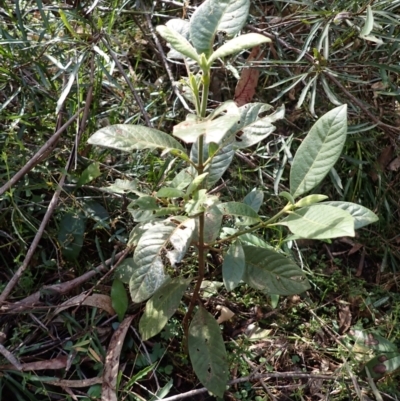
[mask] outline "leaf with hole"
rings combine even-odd
[[[145,341],[159,333],[165,326],[168,321],[178,308],[183,295],[186,289],[190,283],[191,279],[175,278],[168,278],[164,284],[159,288],[147,302],[144,313],[139,322],[139,330],[143,341]]]
[[[322,204],[315,204],[311,206],[306,207],[290,212],[290,214],[278,223],[287,226],[298,238],[315,239],[327,239],[345,236],[354,236],[354,218],[346,211],[335,207]]]
[[[272,249],[269,249],[246,245],[243,248],[245,256],[246,265],[245,272],[243,276],[243,280],[254,289],[259,290],[267,294],[284,295],[292,295],[301,293],[310,288],[308,281],[305,276],[304,272],[290,259]]]
[[[217,396],[222,398],[225,391],[228,378],[229,368],[227,361],[227,356],[225,346],[219,326],[214,317],[201,306],[200,306],[195,315],[189,327],[188,344],[189,355],[195,372],[201,383],[206,387],[208,391]]]
[[[261,220],[257,213],[252,207],[240,202],[225,202],[227,203],[222,203],[218,205],[219,210],[225,215],[230,215],[236,217],[236,225],[252,225],[257,223]]]
[[[168,277],[164,271],[164,266],[162,256],[170,239],[177,227],[169,221],[166,221],[155,224],[143,233],[138,242],[134,255],[134,261],[136,268],[130,280],[129,286],[131,295],[133,302],[141,302],[149,298],[164,282]]]
[[[347,105],[343,105],[332,110],[321,117],[313,126],[297,151],[291,167],[290,178],[290,191],[294,198],[300,196],[316,187],[322,181],[339,158],[345,142],[347,133]]]

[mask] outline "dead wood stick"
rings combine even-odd
[[[43,291],[55,291],[61,295],[65,294],[69,292],[73,289],[81,285],[92,278],[97,274],[105,271],[107,266],[111,264],[115,259],[119,259],[124,256],[125,252],[118,252],[115,257],[107,260],[95,268],[74,279],[60,284],[56,284],[45,286],[40,290],[29,296],[17,302],[8,305],[4,305],[0,308],[0,312],[19,312],[29,310],[36,306],[41,304],[40,297]]]
[[[59,139],[61,135],[75,120],[83,109],[81,108],[62,126],[55,132],[52,136],[26,164],[26,165],[19,170],[7,183],[0,188],[0,196],[8,190],[26,174],[34,168],[38,163],[42,161],[46,154],[48,154],[55,146]]]

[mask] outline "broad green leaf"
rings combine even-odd
[[[239,119],[239,113],[235,114],[228,114],[212,119],[200,121],[191,119],[182,122],[174,126],[173,131],[173,135],[186,143],[192,143],[196,141],[200,135],[204,135],[207,142],[211,141],[218,144],[223,140],[224,136],[228,133],[230,129]]]
[[[200,175],[199,175],[193,179],[186,191],[186,196],[188,196],[190,195],[199,188],[200,188],[208,175],[208,173],[204,173]]]
[[[109,229],[109,225],[110,217],[108,211],[99,203],[93,200],[86,200],[82,205],[83,210],[87,218],[93,219],[97,223],[94,227],[95,229],[99,227],[105,228]]]
[[[116,179],[115,182],[108,187],[102,188],[103,191],[110,192],[119,194],[123,194],[134,193],[139,196],[143,196],[143,193],[138,190],[137,187],[137,181],[135,180],[126,180]]]
[[[274,250],[245,245],[243,247],[245,255],[246,267],[243,279],[246,283],[255,289],[260,290],[267,294],[284,295],[294,295],[305,291],[311,287],[302,270],[291,260]]]
[[[233,159],[235,152],[232,144],[228,144],[222,148],[220,148],[213,158],[211,162],[206,167],[205,171],[209,173],[207,179],[206,188],[212,187],[223,175],[230,165]],[[194,163],[198,163],[198,146],[197,142],[193,144],[190,155],[191,159]],[[205,142],[203,150],[203,162],[208,159],[209,155],[209,145]]]
[[[364,25],[360,33],[360,37],[363,38],[364,38],[370,34],[373,28],[374,22],[374,18],[371,6],[369,4],[367,7],[366,18],[366,20]]]
[[[184,205],[184,208],[189,217],[194,217],[205,211],[206,207],[207,196],[206,194],[207,190],[206,189],[202,189],[196,192],[195,191],[193,198]]]
[[[243,201],[246,205],[250,206],[254,211],[258,213],[264,199],[264,195],[263,191],[254,189],[249,193],[246,195]]]
[[[265,36],[260,34],[254,33],[249,33],[237,37],[229,41],[220,47],[214,52],[211,55],[208,61],[210,67],[212,63],[219,58],[222,58],[232,54],[235,54],[245,49],[251,48],[259,45],[263,43],[271,42],[271,40]]]
[[[224,32],[229,38],[237,34],[245,24],[249,12],[250,0],[206,0],[198,7],[191,17],[190,26],[190,39],[199,54],[204,53],[207,57],[212,50],[215,36],[218,31]]]
[[[223,216],[217,205],[210,205],[206,210],[204,216],[205,220],[204,235],[204,242],[209,243],[215,241],[219,235],[221,227]]]
[[[171,186],[179,190],[182,190],[189,186],[189,185],[192,181],[196,175],[195,174],[195,173],[191,167],[186,168],[188,169],[184,169],[179,172],[170,183]]]
[[[175,278],[171,279],[169,278],[153,295],[147,302],[144,313],[139,322],[139,329],[143,342],[156,335],[162,330],[170,318],[175,312],[179,305],[182,297],[191,280],[192,279]]]
[[[225,286],[228,291],[232,291],[239,284],[242,279],[245,269],[245,257],[244,253],[243,248],[240,241],[237,240],[231,244],[224,258],[224,261],[222,267],[223,280]]]
[[[92,181],[101,175],[100,167],[100,163],[98,162],[94,162],[89,165],[81,174],[77,183],[77,187],[80,187]]]
[[[400,356],[398,352],[391,352],[376,356],[367,362],[363,367],[361,374],[361,378],[369,374],[374,380],[378,380],[382,378],[386,375],[393,373],[400,368]],[[366,372],[368,368],[368,373]]]
[[[260,218],[253,208],[243,203],[237,202],[225,202],[227,203],[222,203],[218,205],[219,210],[225,215],[230,215],[238,218],[236,222],[237,225],[250,225],[258,223],[260,220]]]
[[[167,21],[165,25],[169,28],[175,31],[182,36],[187,40],[189,40],[189,29],[190,25],[189,21],[183,20],[179,18],[174,18],[172,19]],[[167,57],[173,59],[184,59],[183,55],[179,52],[172,48],[169,52],[168,51]]]
[[[111,290],[111,298],[112,306],[118,316],[120,323],[123,319],[128,307],[128,298],[126,290],[122,281],[117,278],[115,278],[112,285]]]
[[[185,255],[191,243],[196,227],[196,221],[193,219],[188,219],[184,221],[179,223],[170,238],[170,242],[173,248],[172,250],[167,251],[166,256],[170,261],[172,267],[175,267],[176,263],[180,263]]]
[[[279,196],[285,198],[290,204],[294,205],[295,203],[294,199],[291,194],[285,191],[283,191],[279,193]]]
[[[235,148],[246,148],[254,145],[258,143],[269,136],[277,128],[271,124],[284,117],[285,110],[283,105],[274,112],[268,115],[262,117],[258,117],[264,114],[268,111],[272,110],[272,106],[262,103],[249,103],[239,108],[239,117],[236,122],[225,136],[222,146],[225,144],[225,141],[230,142],[235,135],[237,135],[234,144]]]
[[[143,150],[144,149],[153,149],[157,148],[164,149],[175,149],[184,153],[185,153],[185,150],[181,144],[170,135],[156,129],[137,125],[123,124],[116,124],[101,129],[96,132],[89,138],[88,143],[95,145],[116,149],[121,151],[130,152],[135,149]]]
[[[316,187],[322,181],[339,158],[343,148],[346,139],[347,129],[347,105],[343,105],[332,110],[325,114],[315,123],[297,151],[292,164],[290,175],[290,191],[294,198],[300,196]]]
[[[223,175],[230,165],[233,159],[235,153],[232,143],[218,150],[218,151],[214,156],[210,164],[206,168],[206,170],[209,174],[207,178],[207,188],[212,187]]]
[[[225,391],[228,378],[229,370],[225,346],[219,326],[213,316],[200,305],[189,327],[188,342],[188,349],[193,368],[201,383],[206,387],[208,391],[217,396],[222,398]]]
[[[313,195],[309,195],[301,199],[297,202],[295,203],[295,207],[299,208],[309,206],[316,203],[320,202],[327,199],[329,197],[325,195],[311,194]]]
[[[358,229],[370,224],[377,222],[380,219],[377,215],[367,208],[363,206],[349,202],[333,201],[327,201],[322,204],[325,205],[337,207],[342,209],[346,211],[351,214],[354,219],[354,228]]]
[[[123,283],[128,284],[135,269],[137,268],[134,262],[133,258],[126,258],[118,265],[113,276],[118,279]]]
[[[241,241],[243,245],[252,245],[258,247],[272,249],[274,248],[256,235],[250,233],[246,233],[239,236],[240,240]]]
[[[84,214],[71,212],[64,215],[59,225],[58,237],[58,241],[60,245],[61,251],[63,256],[69,260],[74,260],[78,257],[83,245],[84,236],[86,225],[86,218]]]
[[[156,196],[160,198],[170,198],[168,199],[177,198],[182,198],[185,196],[184,192],[176,188],[167,187],[163,187],[157,192]]]
[[[200,58],[194,47],[192,46],[186,38],[176,31],[164,25],[160,25],[156,27],[157,32],[167,41],[169,45],[178,52],[187,57],[199,63],[200,63]]]
[[[134,271],[129,284],[132,301],[138,303],[147,299],[163,284],[167,277],[164,271],[164,266],[162,256],[171,236],[176,229],[176,225],[168,221],[155,224],[145,232],[140,238],[134,254],[134,262],[137,267]]]
[[[289,215],[279,222],[279,224],[285,225],[290,229],[293,234],[299,238],[314,239],[326,239],[347,236],[354,236],[354,219],[349,212],[336,207],[320,204],[316,204],[314,205],[289,212]]]

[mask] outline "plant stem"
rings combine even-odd
[[[206,249],[204,241],[205,215],[204,217],[204,212],[199,215],[198,244],[199,259],[198,264],[199,274],[188,309],[183,321],[183,327],[186,340],[186,351],[188,347],[187,340],[188,342],[188,333],[189,327],[188,322],[193,312],[195,304],[199,298],[199,293],[205,273],[205,258],[204,254]],[[209,70],[203,70],[203,87],[200,111],[200,117],[204,118],[206,114],[207,108],[209,90],[210,80],[210,71]],[[198,163],[196,167],[198,175],[202,174],[204,171],[204,135],[200,135],[198,139]]]

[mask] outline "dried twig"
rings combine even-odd
[[[280,373],[276,372],[277,373],[267,373],[247,376],[229,381],[227,384],[229,386],[240,383],[271,378],[301,379],[309,379],[332,380],[337,380],[341,378],[339,376],[329,375],[323,375],[303,373],[293,372],[284,372]],[[175,401],[191,397],[204,393],[208,391],[205,387],[200,389],[192,390],[184,393],[169,397],[163,399],[163,401]],[[341,379],[347,381],[349,379]]]
[[[81,285],[92,278],[97,274],[102,272],[106,270],[106,266],[112,263],[115,259],[124,257],[125,252],[121,252],[116,254],[114,258],[109,259],[92,270],[87,272],[81,276],[69,281],[59,284],[45,286],[40,290],[22,300],[12,304],[2,306],[0,310],[2,312],[16,312],[16,313],[32,309],[42,304],[40,301],[41,294],[45,291],[53,291],[58,293],[61,295],[65,294],[69,292],[73,289]]]
[[[0,188],[0,196],[6,192],[9,189],[40,162],[53,150],[61,135],[76,119],[79,115],[82,110],[83,109],[79,109],[67,122],[56,131],[53,135],[40,149],[29,161],[26,165],[19,170],[7,183]]]

